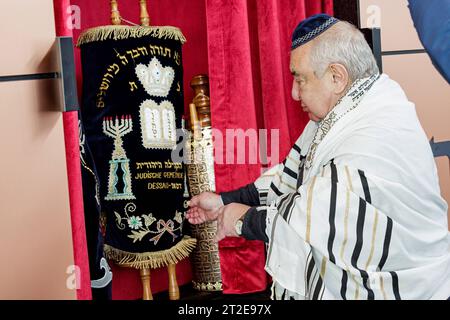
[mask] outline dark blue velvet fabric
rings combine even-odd
[[[298,47],[310,41],[315,38],[339,21],[339,20],[326,14],[317,14],[307,18],[299,23],[295,29],[292,36],[292,44],[291,49],[293,50]]]

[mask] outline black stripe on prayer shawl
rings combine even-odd
[[[283,172],[287,174],[293,178],[293,179],[297,180],[297,173],[296,173],[292,170],[286,166],[285,165]]]
[[[292,202],[292,206],[289,209],[287,218],[287,222],[290,223],[290,220],[292,216],[293,208],[295,207],[294,205],[299,197],[301,197],[301,195],[297,192],[296,192]]]
[[[392,219],[388,217],[387,218],[387,223],[385,237],[383,247],[383,252],[378,267],[378,268],[380,272],[383,268],[386,262],[387,258],[389,254],[389,249],[392,235],[393,223]],[[399,292],[398,275],[394,272],[390,272],[390,273],[392,277],[392,282],[394,295],[397,300],[401,300],[401,298]]]
[[[312,256],[307,267],[307,279],[306,277],[307,283],[307,287],[308,291],[307,292],[309,293],[311,282],[311,276],[312,272],[314,269],[315,262],[313,257]]]
[[[285,209],[285,205],[286,207],[285,202],[286,204],[289,197],[289,195],[285,195],[287,196],[282,197],[280,201],[277,206],[277,209],[279,213],[284,211]],[[283,217],[284,219],[284,216]]]
[[[270,188],[272,189],[277,196],[281,196],[283,193],[277,188],[273,182],[271,182]]]
[[[333,263],[335,263],[335,257],[332,251],[335,237],[336,230],[335,223],[336,208],[337,186],[338,180],[336,167],[334,163],[334,158],[331,162],[331,186],[330,205],[329,220],[330,230],[328,240],[328,248],[329,260]]]
[[[320,300],[323,300],[323,296],[325,291],[325,286],[323,284],[323,280],[322,282],[322,288],[320,296]]]
[[[295,194],[290,194],[284,198],[287,199],[285,207],[282,210],[282,216],[285,221],[287,221],[288,216],[290,209],[291,209],[294,202],[293,203],[292,198],[294,198]]]
[[[289,223],[296,200],[300,197],[300,194],[297,192],[293,193],[291,193],[284,197],[280,202],[277,208],[278,208],[279,212],[282,212],[282,215],[283,219]],[[286,202],[286,206],[282,207],[282,203],[283,203]]]
[[[266,205],[267,203],[268,192],[266,191],[259,191],[259,197],[261,205]]]
[[[398,276],[396,272],[392,272],[392,271],[388,273],[390,273],[392,277],[393,289],[394,295],[396,300],[401,300],[400,294],[399,291],[399,287]]]
[[[306,262],[306,266],[304,274],[305,282],[305,288],[304,293],[305,291],[305,296],[307,295],[308,291],[308,281],[309,275],[307,275],[307,273],[309,270],[309,266],[310,260],[308,259],[311,259],[312,250],[310,250],[307,257]]]
[[[297,182],[297,190],[303,183],[304,167],[305,163],[302,158],[299,165],[299,172]]]
[[[341,287],[340,293],[343,300],[346,300],[346,293],[347,289],[348,277],[346,270],[342,270],[343,274],[342,272]]]
[[[369,277],[368,273],[364,270],[359,270],[363,279],[363,284],[366,289],[368,293],[367,300],[374,300],[374,293],[372,289],[370,287],[368,283]]]
[[[323,282],[321,277],[319,273],[319,277],[316,286],[314,290],[312,299],[314,300],[318,300],[319,298],[319,296],[323,288]]]
[[[295,193],[293,193],[288,196],[289,200],[289,201],[285,209],[285,211],[283,214],[283,218],[288,222],[289,222],[291,214],[293,208],[298,195],[299,195],[297,192]]]
[[[281,300],[285,300],[285,297],[287,289],[284,289],[282,295],[281,296]]]
[[[313,287],[316,287],[313,285],[317,283],[316,279],[317,281],[318,277],[318,272],[316,268],[314,268],[314,273],[310,282],[311,282],[309,286],[308,293],[308,299],[311,300],[312,300]]]
[[[271,238],[269,239],[273,239],[274,237],[275,227],[278,220],[279,216],[280,215],[276,214],[273,221],[273,226],[271,232]],[[270,244],[273,242],[269,242],[269,248],[267,254],[267,261],[271,260],[270,259],[273,247],[274,246]],[[276,297],[276,293],[275,291],[275,295]]]
[[[360,197],[359,201],[360,211],[358,214],[357,231],[361,228],[358,224],[359,220],[359,214],[362,212],[361,207],[363,204],[364,212],[362,217],[361,234],[361,248],[362,246],[363,236],[364,222],[366,214],[366,202],[370,203],[370,194],[369,189],[366,178],[363,171],[358,170],[364,190],[365,198],[366,196],[366,201],[363,201]],[[375,295],[372,289],[370,288],[368,283],[369,279],[369,275],[366,270],[358,269],[361,274],[363,280],[363,284],[367,291],[367,300],[375,300]],[[358,243],[358,234],[356,240]],[[359,253],[358,256],[359,258]],[[356,269],[356,264],[355,267]]]
[[[369,279],[368,273],[364,270],[357,268],[357,262],[359,258],[362,249],[363,241],[363,234],[364,224],[366,212],[366,202],[360,197],[359,204],[359,208],[357,220],[357,237],[355,246],[354,250],[352,254],[351,261],[352,266],[360,271],[361,276],[363,280],[363,284],[368,292],[368,300],[374,300],[374,293],[372,289],[368,285],[368,277]]]
[[[393,223],[391,218],[387,217],[387,222],[385,238],[383,246],[383,250],[382,257],[377,268],[381,271],[382,271],[383,268],[388,256],[389,252],[390,243],[392,234]]]
[[[358,170],[363,188],[365,196],[365,200],[370,204],[371,204],[371,197],[368,185],[367,178],[366,178],[364,173],[362,170]]]
[[[299,146],[295,144],[294,143],[293,148],[296,152],[297,151],[299,155],[301,154],[301,150]]]
[[[370,204],[371,204],[371,198],[370,191],[366,177],[364,171],[360,170],[358,170],[365,197],[365,201]],[[374,300],[374,294],[373,290],[371,290],[368,284],[368,280],[369,278],[368,273],[364,270],[359,270],[363,279],[363,284],[366,289],[367,289],[368,293],[368,300]],[[365,217],[365,211],[366,209],[364,208],[364,215]],[[360,200],[360,206],[361,204],[361,198]],[[364,203],[365,208],[366,206]],[[361,240],[362,242],[362,237]]]

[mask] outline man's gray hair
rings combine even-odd
[[[340,21],[333,26],[328,30],[313,40],[310,55],[310,63],[317,77],[321,78],[330,64],[335,63],[341,64],[347,69],[351,82],[361,78],[364,78],[379,72],[373,53],[363,35],[355,26],[345,21]]]

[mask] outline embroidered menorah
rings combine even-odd
[[[136,199],[132,192],[130,167],[129,164],[129,160],[126,156],[125,149],[124,151],[122,137],[132,131],[132,119],[130,115],[125,115],[120,118],[118,117],[105,117],[103,120],[103,132],[108,136],[114,139],[114,149],[112,154],[112,158],[109,162],[110,166],[108,182],[108,193],[104,200],[121,200]]]

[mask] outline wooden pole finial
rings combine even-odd
[[[209,77],[205,74],[200,74],[193,77],[190,83],[191,88],[194,90],[194,97],[193,102],[197,108],[198,118],[202,127],[207,127],[211,126],[210,108],[209,87]]]
[[[179,286],[178,285],[176,275],[176,264],[170,264],[167,266],[168,270],[169,284],[168,288],[169,294],[169,299],[172,300],[179,300],[180,298]]]
[[[121,23],[120,14],[118,8],[118,4],[117,0],[112,0],[110,1],[111,9],[111,23],[114,25],[120,25]]]
[[[153,296],[151,291],[150,278],[150,270],[149,268],[145,268],[140,270],[140,273],[143,290],[143,300],[153,300]]]
[[[149,15],[147,9],[147,1],[145,0],[139,0],[140,4],[140,21],[142,26],[149,26],[150,24],[150,20]]]

